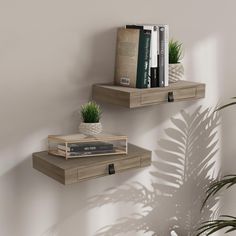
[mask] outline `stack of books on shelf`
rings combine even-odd
[[[66,159],[71,158],[94,156],[122,154],[127,154],[127,136],[115,135],[104,134],[100,134],[95,136],[90,136],[82,134],[73,134],[69,135],[48,135],[48,150],[49,154],[65,157]]]
[[[160,25],[125,25],[127,27],[119,28],[117,32],[116,60],[115,75],[115,84],[118,85],[137,88],[163,87],[168,86],[169,58],[169,25]]]
[[[66,151],[67,152],[69,157],[77,156],[81,156],[97,154],[103,154],[110,153],[114,152],[114,146],[112,143],[100,142],[96,142],[92,143],[71,143],[66,146],[65,144],[58,144],[57,149],[58,147],[58,152],[64,156],[66,155]]]

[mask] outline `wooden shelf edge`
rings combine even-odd
[[[88,180],[90,179],[99,178],[103,176],[108,176],[109,174],[108,168],[111,163],[115,166],[115,172],[118,173],[126,171],[133,169],[137,169],[149,166],[151,165],[152,153],[151,151],[137,146],[132,144],[128,144],[128,154],[115,155],[86,157],[65,160],[63,157],[54,156],[49,154],[45,151],[34,153],[32,154],[33,158],[33,168],[50,177],[62,184],[66,185]]]
[[[110,84],[94,84],[92,90],[92,96],[93,100],[104,103],[109,103],[115,105],[117,105],[128,108],[135,108],[153,105],[156,105],[168,102],[168,92],[174,92],[175,102],[183,101],[187,101],[187,100],[191,101],[205,97],[205,89],[206,85],[204,83],[200,83],[188,81],[179,81],[171,84],[167,87],[161,88],[152,88],[144,89],[132,88],[117,86]]]

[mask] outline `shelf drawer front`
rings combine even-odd
[[[162,92],[160,91],[151,91],[147,93],[141,95],[141,105],[145,105],[157,103],[166,102],[168,101],[168,92],[173,92],[175,102],[176,101],[192,98],[196,97],[197,89],[195,88],[186,88],[184,89],[174,90],[170,91],[172,90],[167,91],[167,90]]]
[[[78,181],[80,181],[86,179],[95,178],[101,176],[109,175],[109,170],[108,168],[109,164],[114,164],[115,172],[119,172],[128,169],[133,168],[137,168],[141,166],[141,161],[140,157],[136,157],[134,158],[133,158],[117,161],[104,164],[95,166],[90,166],[87,168],[82,169],[78,169]]]

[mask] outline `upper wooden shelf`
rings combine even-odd
[[[65,158],[51,155],[46,151],[38,152],[33,154],[33,167],[39,171],[65,185],[75,183],[93,178],[96,178],[129,170],[143,167],[151,165],[151,151],[142,148],[128,143],[128,154],[127,154],[100,156],[83,157],[71,159],[66,160]]]
[[[143,89],[131,88],[119,86],[108,84],[97,84],[93,85],[92,98],[97,101],[101,102],[105,102],[126,107],[131,108],[141,107],[145,106],[158,104],[173,101],[180,101],[193,100],[205,97],[205,84],[187,81],[180,81],[175,83],[171,83],[168,87],[160,88],[153,88]]]

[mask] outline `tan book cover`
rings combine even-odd
[[[118,85],[130,87],[136,87],[137,70],[138,62],[139,40],[140,29],[134,29],[118,28],[117,33],[116,55],[115,70],[115,84]]]

